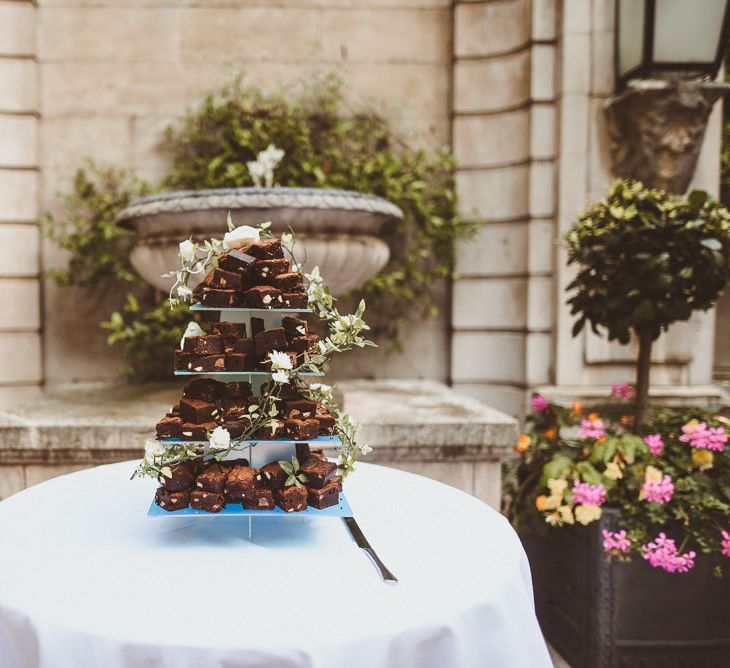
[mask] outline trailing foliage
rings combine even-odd
[[[404,212],[403,221],[382,231],[392,250],[389,265],[357,292],[357,297],[365,297],[378,317],[374,332],[396,341],[404,318],[415,310],[425,316],[439,313],[435,287],[452,273],[455,240],[468,234],[471,228],[459,215],[455,191],[453,155],[446,149],[432,153],[410,147],[385,117],[369,106],[353,111],[345,105],[340,78],[328,76],[304,86],[301,95],[265,94],[255,88],[245,86],[239,77],[218,93],[208,95],[197,109],[189,113],[179,127],[169,129],[167,133],[173,164],[164,186],[173,189],[193,189],[249,186],[254,185],[247,164],[270,144],[286,152],[275,170],[278,186],[348,189],[381,196],[398,205]],[[410,305],[404,314],[403,304]]]
[[[521,458],[515,462],[507,487],[507,512],[511,519],[526,528],[537,523],[557,527],[575,524],[589,524],[600,517],[604,506],[620,509],[620,531],[604,535],[604,550],[623,560],[634,554],[647,559],[652,566],[673,572],[683,572],[693,567],[695,556],[700,553],[713,555],[719,575],[723,563],[730,563],[730,480],[730,452],[727,447],[730,421],[714,412],[698,408],[653,409],[647,417],[645,438],[638,437],[630,431],[632,406],[625,386],[620,386],[617,399],[586,412],[577,402],[570,408],[551,403],[539,395],[533,396],[533,412],[528,416],[526,429],[517,448]]]

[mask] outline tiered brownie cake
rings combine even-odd
[[[205,445],[215,429],[222,426],[234,440],[241,437],[251,425],[249,408],[260,405],[272,386],[270,352],[287,354],[295,368],[320,339],[310,331],[306,320],[284,312],[307,312],[307,298],[301,274],[292,270],[278,239],[261,240],[242,250],[234,250],[220,256],[217,265],[194,291],[193,310],[220,311],[220,321],[212,323],[206,334],[185,337],[175,355],[175,375],[198,375],[182,391],[181,399],[156,425],[157,439],[163,443],[187,442]],[[160,508],[172,512],[188,508],[215,513],[235,503],[247,510],[273,510],[276,506],[289,513],[338,505],[343,482],[335,463],[328,461],[321,450],[309,446],[334,434],[336,421],[325,405],[312,401],[289,384],[284,384],[270,422],[252,434],[246,459],[217,460],[204,457],[181,463],[171,470],[171,477],[162,476],[154,500]],[[303,484],[282,468],[278,461],[290,461],[295,454],[300,464],[299,474]],[[262,309],[271,313],[255,315]]]

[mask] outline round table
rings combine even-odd
[[[248,539],[248,519],[241,517],[146,517],[156,483],[149,480],[128,480],[135,464],[126,461],[61,476],[25,490],[0,503],[0,665],[4,668],[102,666],[106,668],[172,667],[177,668],[361,668],[539,667],[552,665],[534,613],[529,566],[517,536],[502,516],[470,495],[430,479],[378,466],[362,464],[346,483],[346,493],[361,528],[383,561],[401,581],[396,587],[384,584],[367,556],[357,548],[340,518],[254,518],[252,543]]]

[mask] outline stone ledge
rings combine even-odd
[[[346,381],[337,384],[346,408],[363,425],[362,440],[374,448],[367,460],[377,463],[400,462],[495,462],[509,457],[518,435],[516,420],[471,398],[460,395],[444,385],[431,381]],[[0,413],[0,464],[96,464],[140,457],[144,440],[153,436],[152,426],[179,397],[180,385],[119,385],[87,386],[56,390],[29,404]]]
[[[674,386],[654,386],[650,388],[649,394],[651,402],[660,405],[672,407],[691,406],[707,406],[714,407],[727,406],[730,402],[730,392],[718,385],[678,385]],[[574,401],[579,400],[590,405],[602,403],[608,400],[610,393],[610,386],[603,385],[579,386],[559,385],[561,386],[535,386],[534,391],[544,396],[555,403],[564,406],[570,406]]]

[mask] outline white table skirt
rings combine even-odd
[[[4,668],[213,668],[446,668],[475,667],[536,668],[552,666],[534,614],[529,566],[519,540],[505,519],[483,503],[454,488],[401,471],[361,464],[345,486],[359,524],[382,559],[401,581],[397,587],[385,585],[366,556],[356,547],[339,518],[255,518],[253,542],[248,542],[246,518],[147,518],[146,513],[156,485],[151,481],[129,481],[134,463],[124,462],[62,476],[23,491],[0,503],[0,665]]]

